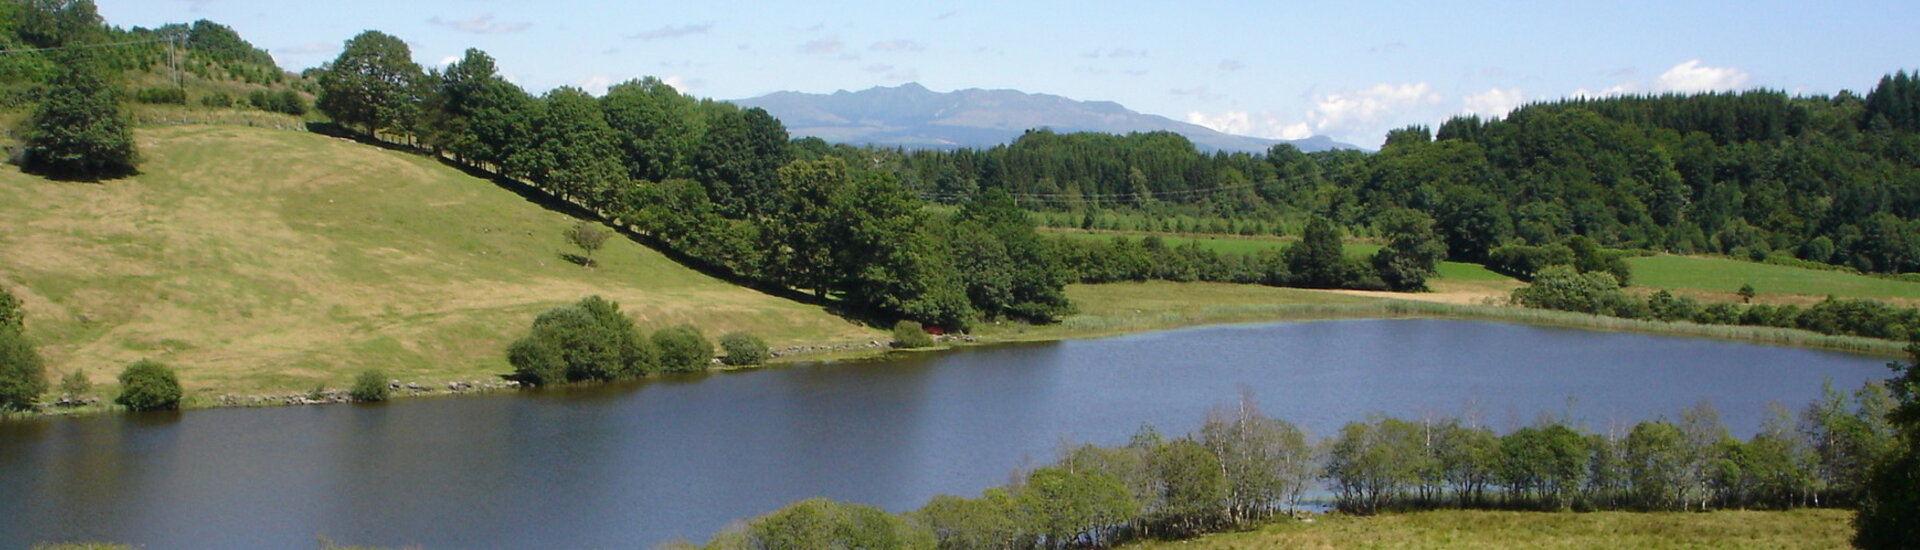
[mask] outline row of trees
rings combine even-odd
[[[1899,340],[1920,325],[1920,308],[1900,308],[1874,299],[1843,299],[1832,297],[1810,306],[1721,303],[1704,304],[1691,297],[1674,295],[1664,290],[1653,293],[1641,300],[1621,290],[1618,282],[1610,273],[1603,271],[1581,272],[1569,265],[1553,265],[1536,272],[1530,285],[1515,290],[1512,295],[1514,302],[1527,307],[1559,310],[1627,318],[1666,321],[1685,321],[1700,324],[1758,326],[1801,329],[1825,334]]]
[[[1249,399],[1211,411],[1198,431],[1171,440],[1146,427],[1123,446],[1080,445],[1064,449],[1056,463],[1020,474],[1013,483],[985,490],[977,497],[938,496],[917,510],[894,516],[869,507],[814,498],[739,524],[716,536],[707,548],[832,547],[885,548],[1041,548],[1108,547],[1139,539],[1174,539],[1253,525],[1298,507],[1303,496],[1324,486],[1338,509],[1354,513],[1431,508],[1466,508],[1683,510],[1851,505],[1884,497],[1874,478],[1909,445],[1899,424],[1888,421],[1890,412],[1911,409],[1912,396],[1890,394],[1886,385],[1869,384],[1848,395],[1826,386],[1820,399],[1795,415],[1777,406],[1759,432],[1744,441],[1731,437],[1711,406],[1704,403],[1681,412],[1675,419],[1643,421],[1621,432],[1594,433],[1553,417],[1503,434],[1459,418],[1410,420],[1382,416],[1346,425],[1331,438],[1316,441],[1292,424],[1262,415]]]
[[[500,77],[492,58],[475,49],[444,69],[421,71],[403,40],[371,30],[348,41],[340,57],[320,70],[318,107],[342,125],[379,138],[411,144],[523,182],[632,228],[689,259],[754,284],[805,291],[854,309],[962,330],[979,317],[1050,321],[1067,311],[1061,264],[1045,252],[1025,215],[1003,195],[982,194],[952,216],[934,216],[892,176],[837,156],[821,155],[824,143],[791,142],[783,126],[763,111],[684,96],[654,78],[614,85],[603,98],[564,86],[536,99]]]
[[[1086,283],[1156,280],[1225,282],[1315,288],[1383,289],[1407,291],[1424,291],[1447,247],[1434,231],[1432,219],[1415,210],[1400,209],[1381,215],[1377,230],[1387,243],[1371,257],[1358,258],[1347,255],[1339,230],[1324,218],[1316,218],[1306,226],[1302,240],[1283,249],[1244,254],[1222,253],[1202,249],[1196,241],[1170,248],[1161,237],[1151,235],[1137,240],[1119,236],[1103,243],[1059,236],[1051,244],[1071,279]]]

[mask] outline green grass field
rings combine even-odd
[[[1276,237],[1214,235],[1210,236],[1163,236],[1167,246],[1182,246],[1197,241],[1202,249],[1220,253],[1248,254],[1266,250],[1281,249],[1295,241]],[[1437,268],[1438,278],[1466,281],[1513,281],[1510,277],[1495,273],[1478,264],[1444,261]],[[1140,235],[1105,233],[1094,233],[1078,231],[1047,231],[1051,233],[1075,239],[1097,241],[1110,241],[1117,236],[1132,239],[1144,238]],[[1380,249],[1382,245],[1350,242],[1345,244],[1346,254],[1356,257],[1369,257]]]
[[[1632,271],[1632,283],[1637,286],[1703,291],[1731,296],[1743,284],[1751,284],[1763,298],[1770,294],[1787,294],[1814,297],[1834,296],[1885,299],[1920,300],[1920,284],[1833,271],[1825,271],[1708,257],[1662,255],[1627,259]]]
[[[110,383],[123,364],[149,357],[175,366],[190,393],[302,391],[318,384],[343,388],[360,369],[382,367],[401,380],[435,381],[485,379],[510,371],[501,351],[540,311],[597,293],[616,301],[645,329],[691,322],[712,337],[737,329],[759,333],[773,345],[885,339],[883,334],[806,305],[746,289],[700,274],[632,241],[617,237],[594,256],[599,267],[587,269],[562,258],[573,251],[561,235],[574,219],[429,159],[308,133],[229,126],[181,126],[139,130],[135,135],[145,160],[140,176],[100,183],[57,182],[0,170],[0,283],[26,302],[28,332],[39,344],[53,378],[78,368],[97,384]]]
[[[1606,549],[1629,548],[1656,549],[1764,549],[1785,550],[1847,548],[1852,531],[1850,510],[1803,509],[1780,512],[1741,511],[1641,513],[1625,512],[1567,513],[1479,511],[1437,511],[1364,517],[1323,515],[1311,523],[1282,521],[1248,532],[1213,535],[1191,540],[1137,544],[1124,547],[1142,550],[1179,548],[1196,550],[1266,548],[1347,549]]]

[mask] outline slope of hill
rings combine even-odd
[[[871,340],[881,334],[826,313],[822,309],[759,293],[702,275],[632,241],[616,238],[595,255],[596,270],[568,263],[562,232],[574,219],[432,160],[301,132],[222,126],[187,126],[139,130],[136,136],[146,161],[139,176],[97,184],[55,182],[0,170],[0,282],[26,302],[28,326],[55,377],[78,367],[97,383],[110,382],[123,364],[147,356],[176,366],[189,390],[296,391],[322,384],[340,388],[362,368],[383,367],[400,379],[427,381],[484,379],[510,371],[501,351],[540,311],[596,293],[614,300],[646,330],[691,322],[712,337],[733,330],[754,330],[776,346],[808,342]]]
[[[794,135],[818,137],[833,142],[934,149],[981,148],[1008,143],[1029,129],[1047,127],[1061,133],[1080,132],[1126,133],[1133,132],[1170,131],[1187,137],[1203,150],[1263,152],[1277,143],[1291,143],[1305,152],[1357,148],[1322,136],[1289,141],[1226,134],[1202,126],[1135,112],[1110,101],[1080,101],[1049,94],[1030,94],[1014,90],[970,89],[936,93],[914,82],[895,87],[877,87],[857,92],[839,91],[832,94],[811,94],[787,91],[732,101],[744,107],[760,107],[782,121]]]

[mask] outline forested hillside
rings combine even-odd
[[[1525,106],[1503,119],[1453,118],[1434,130],[1415,126],[1393,132],[1378,155],[1344,151],[1305,154],[1281,145],[1264,155],[1200,153],[1179,136],[1030,133],[1008,147],[950,152],[868,150],[857,153],[901,178],[905,185],[938,200],[959,200],[984,187],[1005,189],[1030,208],[1071,211],[1117,209],[1258,220],[1324,215],[1347,227],[1365,227],[1396,206],[1416,209],[1434,217],[1454,259],[1480,262],[1500,244],[1549,244],[1582,234],[1606,246],[1686,253],[1712,252],[1759,258],[1772,254],[1884,273],[1920,271],[1920,181],[1920,134],[1915,133],[1920,84],[1903,71],[1886,77],[1864,97],[1843,91],[1835,95],[1794,97],[1777,91],[1578,99]]]

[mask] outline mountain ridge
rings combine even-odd
[[[893,87],[877,86],[859,91],[839,90],[829,94],[783,91],[729,101],[742,107],[760,107],[782,121],[792,134],[843,143],[934,149],[984,148],[1009,143],[1030,129],[1048,128],[1058,132],[1096,132],[1118,134],[1134,132],[1170,131],[1184,136],[1202,150],[1261,152],[1284,142],[1308,152],[1360,148],[1321,135],[1299,140],[1281,140],[1228,134],[1198,125],[1134,111],[1114,101],[1083,101],[1057,95],[1006,89],[971,88],[937,93],[913,81]]]

